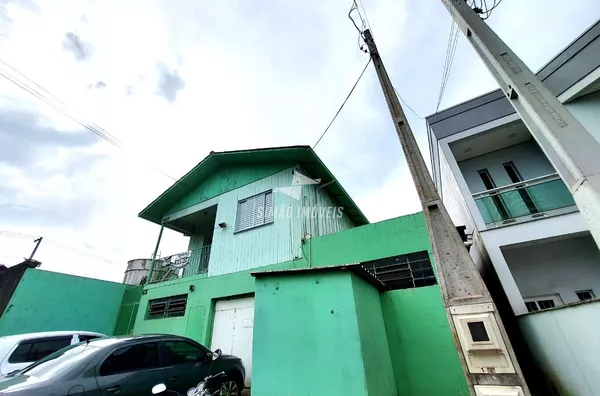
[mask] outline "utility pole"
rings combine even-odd
[[[429,173],[422,155],[400,104],[369,29],[362,33],[374,65],[397,133],[420,199],[433,252],[437,277],[443,297],[444,306],[457,350],[470,391],[471,396],[501,395],[499,394],[527,396],[530,394],[495,305],[471,257],[465,247],[441,200]]]
[[[36,239],[35,238],[34,243],[36,243],[36,244],[29,258],[29,260],[32,260],[35,254],[38,249],[41,242],[43,238],[44,237],[40,237]]]
[[[570,190],[579,209],[589,226],[590,231],[597,245],[600,246],[600,144],[544,85],[539,79],[525,64],[463,0],[442,0],[454,20],[498,83],[500,87],[533,136]]]

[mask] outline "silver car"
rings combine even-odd
[[[84,331],[53,331],[51,332],[41,332],[15,335],[0,337],[0,378],[4,377],[13,372],[25,368],[34,362],[70,345],[89,340],[105,337],[105,335],[99,333]]]

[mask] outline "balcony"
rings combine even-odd
[[[211,245],[208,245],[201,248],[191,250],[155,260],[151,283],[159,283],[172,280],[199,274],[205,274],[207,271],[210,257]]]
[[[576,210],[575,202],[570,192],[558,175],[555,173],[493,189],[473,194],[473,197],[485,223],[489,225],[500,226],[521,221],[526,221],[555,214]]]

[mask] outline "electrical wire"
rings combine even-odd
[[[422,120],[425,118],[421,116],[402,98],[402,97],[398,92],[394,86],[393,88],[395,93],[401,102],[417,117]]]
[[[313,146],[313,149],[315,149],[327,132],[340,113],[346,103],[354,91],[356,87],[360,81],[371,61],[370,56],[369,59],[350,91],[333,117],[332,119],[323,132],[319,138]]]
[[[81,248],[76,247],[63,243],[57,241],[47,237],[43,237],[43,244],[47,245],[48,244],[60,249],[83,256],[95,259],[101,261],[105,263],[122,267],[124,263],[96,254],[92,253]],[[11,237],[22,239],[34,240],[40,237],[35,235],[15,232],[4,230],[0,230],[0,236]]]
[[[22,77],[25,81],[10,75],[4,70],[0,69],[0,75],[27,92],[55,109],[65,116],[114,146],[118,148],[127,150],[138,158],[147,166],[175,182],[182,181],[168,174],[147,160],[138,155],[129,148],[119,139],[94,123],[85,119],[75,110],[49,91],[22,73],[2,59],[0,59],[0,63],[6,66]],[[193,191],[197,193],[204,199],[207,198],[202,194],[193,187],[186,185]]]
[[[449,78],[453,63],[454,58],[456,51],[458,40],[460,35],[460,31],[454,20],[452,20],[451,25],[446,51],[444,66],[442,73],[442,77],[435,112],[437,113],[441,104],[445,91]]]

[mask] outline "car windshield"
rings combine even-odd
[[[73,366],[86,357],[100,349],[91,343],[80,343],[62,349],[52,354],[51,354],[22,370],[19,374],[25,374],[29,376],[40,377],[50,377]]]

